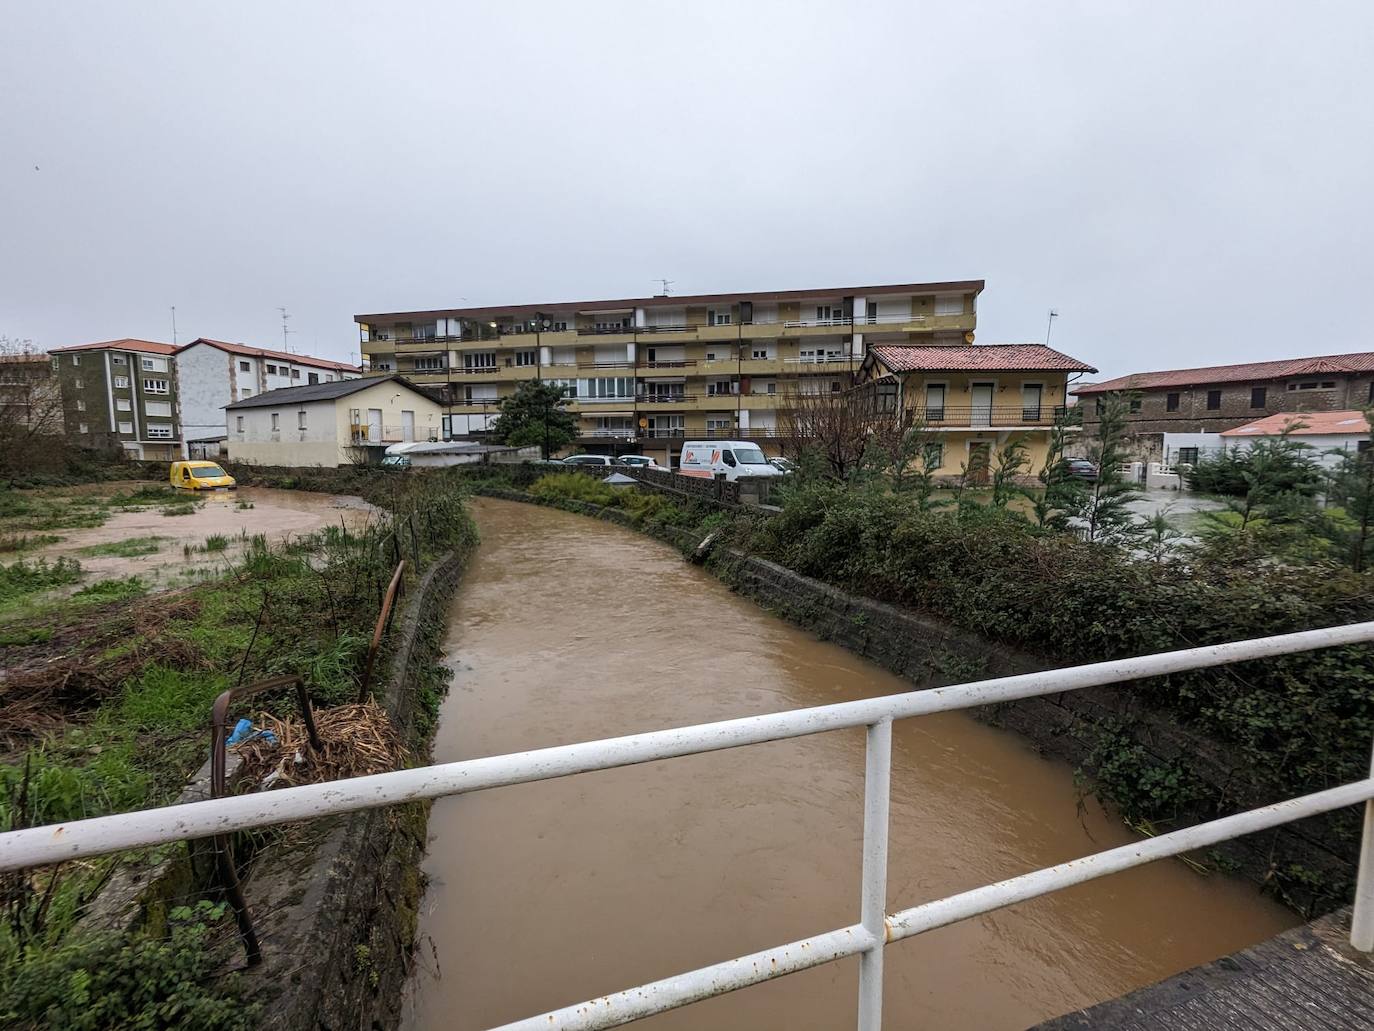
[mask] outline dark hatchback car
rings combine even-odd
[[[1066,464],[1068,473],[1071,477],[1095,483],[1098,477],[1098,469],[1093,463],[1085,459],[1067,459]]]

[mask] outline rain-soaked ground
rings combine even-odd
[[[432,808],[421,960],[406,1018],[410,1029],[481,1029],[852,923],[858,919],[864,753],[862,732],[848,731],[443,799]],[[762,611],[665,547],[606,523],[543,508],[481,499],[475,507],[484,540],[452,608],[446,655],[457,672],[435,743],[436,761],[454,760],[903,691],[907,683]],[[885,1011],[890,1028],[1014,1029],[1116,995],[1271,936],[1297,920],[1251,887],[1168,860],[933,932],[887,949]],[[957,713],[900,722],[894,728],[889,911],[1130,841],[1133,835],[1079,792],[1069,767],[1038,757],[1021,739]],[[658,1029],[822,1029],[854,1027],[858,961],[850,959],[644,1021]]]
[[[61,542],[23,554],[25,559],[68,557],[81,562],[84,584],[106,579],[138,575],[153,589],[171,587],[223,567],[238,556],[249,536],[263,534],[275,545],[291,537],[314,532],[329,524],[358,528],[373,517],[374,509],[358,497],[244,486],[234,491],[169,494],[166,505],[112,513],[100,527],[56,530]],[[140,542],[145,554],[101,554],[103,546]],[[162,508],[194,501],[195,511],[184,515],[165,515]],[[221,550],[204,551],[207,538],[226,537],[226,546]],[[147,486],[139,483],[101,485],[103,492]]]

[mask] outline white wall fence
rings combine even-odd
[[[1369,778],[1122,846],[888,914],[886,908],[892,721],[1250,660],[1259,660],[1328,647],[1374,643],[1374,622],[1362,623],[988,680],[974,683],[464,761],[20,830],[0,835],[0,871],[9,871],[292,821],[488,789],[858,727],[867,727],[861,897],[857,923],[513,1023],[507,1029],[608,1028],[846,957],[860,956],[857,1027],[866,1031],[881,1027],[884,948],[890,943],[1126,869],[1325,812],[1364,803],[1364,826],[1351,939],[1357,949],[1374,952],[1374,768]]]

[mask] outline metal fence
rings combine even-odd
[[[1361,623],[988,680],[973,683],[451,763],[14,831],[0,835],[0,871],[9,871],[292,821],[483,790],[859,727],[867,731],[861,895],[857,923],[506,1025],[506,1029],[590,1029],[611,1027],[850,956],[860,957],[857,1027],[870,1031],[881,1024],[884,949],[890,943],[1139,865],[1351,805],[1366,804],[1351,939],[1356,949],[1374,951],[1374,771],[1369,778],[1122,846],[888,914],[886,905],[892,721],[1251,660],[1260,660],[1326,647],[1374,643],[1374,622]]]

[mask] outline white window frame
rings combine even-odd
[[[271,431],[280,431],[280,412],[273,412],[271,415]]]
[[[245,418],[241,415],[236,416],[236,432],[242,434],[245,430]]]
[[[148,439],[173,439],[173,428],[171,424],[145,423],[145,432]]]
[[[130,389],[130,379],[126,376],[116,376],[114,379],[114,389]]]
[[[166,379],[152,378],[143,378],[143,392],[146,394],[169,394],[169,381]]]

